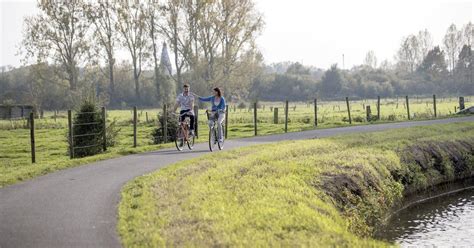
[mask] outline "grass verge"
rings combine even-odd
[[[209,155],[196,159],[181,162],[151,174],[134,179],[123,188],[119,212],[118,229],[125,247],[189,246],[387,246],[391,244],[371,239],[374,229],[402,198],[404,193],[422,191],[436,184],[474,176],[474,123],[455,123],[334,137],[325,139],[297,141],[250,147]]]

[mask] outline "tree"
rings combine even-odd
[[[473,47],[474,45],[474,26],[470,21],[469,23],[463,26],[462,33],[463,44],[466,45]]]
[[[458,77],[457,84],[459,85],[459,89],[467,93],[468,92],[472,93],[474,90],[472,89],[474,84],[473,80],[474,76],[474,58],[472,48],[468,45],[464,45],[460,53],[459,52],[458,60],[456,65],[456,69]]]
[[[374,51],[370,50],[371,51],[368,51],[364,60],[364,64],[369,67],[375,69],[377,68],[377,59],[375,54]]]
[[[114,70],[115,64],[115,41],[118,35],[116,33],[117,17],[115,9],[115,1],[99,1],[94,3],[92,2],[86,5],[85,9],[88,19],[92,22],[94,27],[93,40],[92,44],[98,44],[98,52],[94,54],[95,57],[99,56],[105,59],[108,68],[109,88],[109,95],[112,102],[114,102],[115,92]]]
[[[342,78],[339,69],[337,68],[337,64],[333,64],[330,69],[325,72],[321,81],[321,93],[322,91],[324,97],[333,97],[337,95],[338,95],[342,88]]]
[[[427,76],[426,80],[438,82],[446,75],[447,71],[447,65],[446,67],[444,52],[437,46],[430,50],[418,68],[418,72],[419,72]]]
[[[158,41],[159,31],[157,27],[160,17],[160,7],[157,2],[151,1],[148,7],[147,17],[148,15],[147,23],[151,42],[153,58],[154,70],[154,78],[156,90],[157,97],[159,101],[163,101],[163,93],[162,77],[160,74],[158,55]],[[166,46],[166,43],[163,44]]]
[[[170,0],[162,8],[166,17],[161,27],[162,32],[168,40],[174,56],[174,64],[176,71],[176,81],[182,86],[183,71],[188,68],[194,81],[202,81],[208,86],[217,82],[222,83],[223,88],[228,86],[232,88],[231,84],[236,83],[231,81],[237,77],[233,74],[242,70],[237,67],[246,67],[242,61],[253,61],[248,59],[249,54],[258,54],[254,41],[263,26],[263,17],[255,10],[255,6],[252,0],[224,0],[192,1]]]
[[[455,24],[452,24],[448,29],[443,39],[443,43],[447,54],[448,62],[448,66],[452,73],[452,75],[454,75],[454,71],[457,60],[457,57],[460,49],[462,45],[462,36],[461,32],[458,31]]]
[[[291,64],[286,71],[287,74],[302,75],[310,75],[310,70],[303,65],[298,62]]]
[[[61,65],[63,70],[67,75],[67,79],[71,90],[77,89],[78,73],[77,67],[88,49],[87,40],[87,33],[89,29],[89,25],[84,15],[83,6],[83,2],[78,0],[73,1],[38,1],[37,5],[40,10],[39,14],[35,16],[25,18],[25,28],[23,36],[22,46],[25,51],[25,59],[34,58],[40,63],[46,60],[51,59]]]
[[[224,84],[229,84],[229,79],[233,70],[241,63],[237,63],[246,50],[254,48],[253,44],[257,36],[260,32],[264,24],[262,15],[255,10],[255,5],[252,0],[221,0],[217,2],[217,11],[219,14],[216,25],[220,37],[223,61],[222,67]]]
[[[418,32],[417,36],[419,52],[418,51],[419,58],[417,59],[421,64],[421,61],[425,58],[428,53],[433,47],[433,40],[432,36],[428,30],[426,29]]]
[[[117,10],[116,9],[118,18],[117,27],[121,35],[123,46],[127,48],[132,60],[134,82],[135,84],[135,93],[136,101],[140,101],[140,78],[142,71],[142,66],[147,57],[148,40],[146,35],[147,33],[145,6],[139,1],[118,1]]]
[[[412,73],[415,69],[418,64],[419,54],[420,49],[418,48],[420,47],[419,42],[416,36],[412,35],[409,36],[403,39],[400,47],[397,53],[397,57],[398,63],[399,68],[405,71]]]

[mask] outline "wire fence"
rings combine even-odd
[[[402,97],[359,100],[343,99],[339,101],[324,101],[318,99],[302,102],[271,102],[257,101],[246,104],[232,104],[227,106],[228,114],[225,127],[229,129],[225,133],[231,138],[280,133],[313,129],[317,127],[331,127],[347,125],[357,125],[376,122],[385,122],[440,118],[450,116],[462,109],[460,98],[435,98],[407,97]],[[43,118],[31,119],[0,120],[0,161],[2,165],[17,164],[40,159],[46,160],[52,157],[67,157],[74,158],[74,151],[92,146],[102,146],[106,150],[106,133],[94,133],[76,134],[72,132],[75,125],[71,123],[72,111],[45,111]],[[154,145],[157,138],[151,135],[156,128],[166,128],[157,120],[165,113],[163,109],[139,109],[135,107],[129,110],[117,110],[101,112],[104,122],[108,125],[114,121],[117,127],[115,150]],[[203,142],[207,138],[208,128],[205,111],[198,109],[197,132]],[[74,138],[103,135],[101,143],[72,147]],[[464,97],[462,103],[467,106],[471,105],[472,97]],[[74,124],[78,126],[97,125],[101,122]],[[97,114],[96,112],[81,114]]]

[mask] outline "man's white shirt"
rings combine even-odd
[[[184,95],[184,93],[179,94],[176,100],[177,103],[180,104],[180,109],[183,110],[189,110],[194,114],[192,106],[192,104],[194,101],[194,96],[189,92],[187,96]]]

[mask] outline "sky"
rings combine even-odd
[[[266,24],[264,29],[257,40],[257,44],[264,56],[266,64],[284,61],[292,61],[325,69],[336,63],[342,68],[342,57],[344,53],[344,69],[363,63],[366,53],[370,50],[374,51],[379,62],[385,59],[392,61],[403,37],[416,33],[420,30],[427,29],[431,32],[435,45],[441,45],[443,37],[449,25],[453,23],[460,27],[469,22],[473,22],[474,12],[474,0],[360,0],[290,0],[254,0],[257,8],[263,15]],[[37,13],[35,0],[0,0],[0,66],[11,65],[16,67],[21,65],[18,49],[22,36],[23,17]],[[126,53],[120,53],[121,59],[127,59]]]

